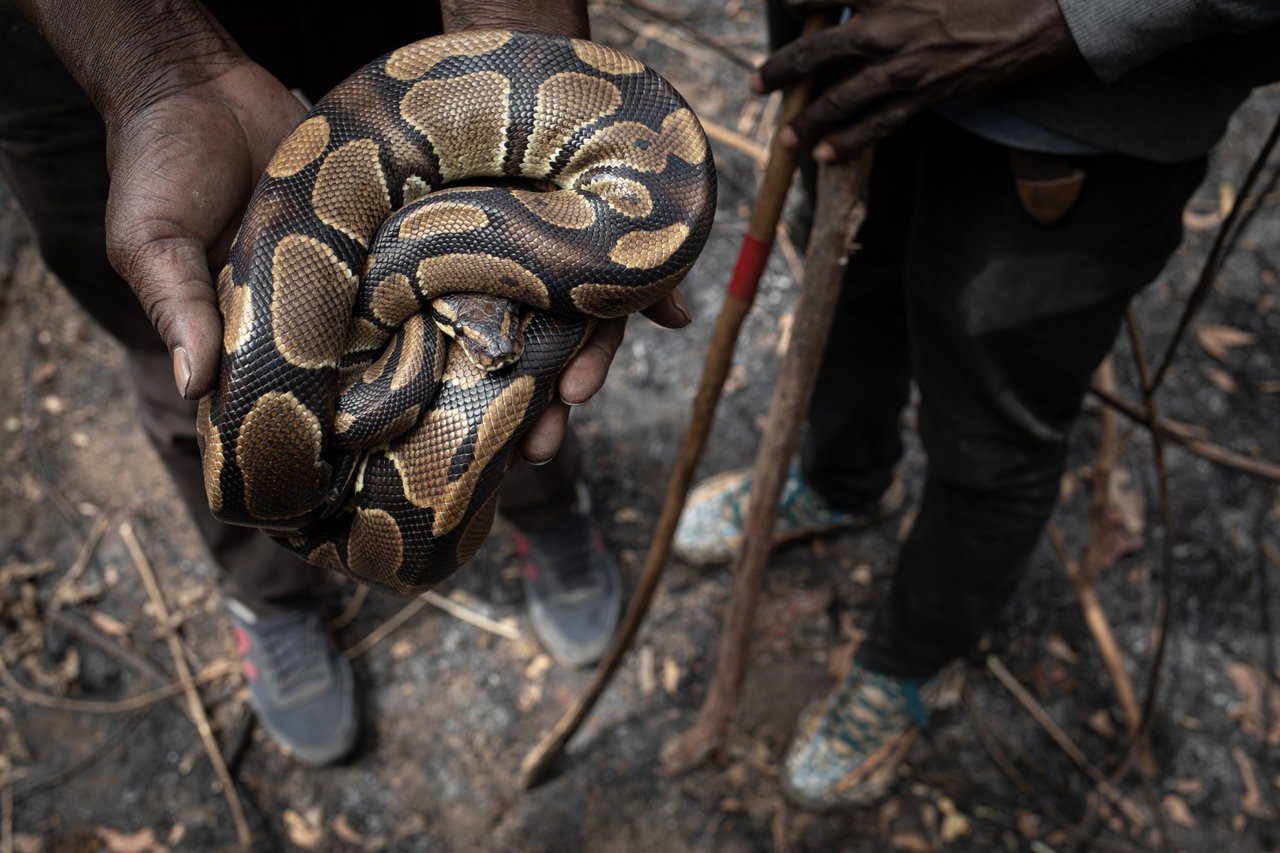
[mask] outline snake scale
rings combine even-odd
[[[686,274],[708,236],[715,205],[715,175],[709,147],[693,112],[668,83],[633,58],[591,42],[502,30],[434,37],[406,46],[366,66],[324,97],[278,149],[256,188],[216,288],[225,326],[219,384],[199,407],[198,424],[210,508],[223,521],[259,527],[313,564],[347,572],[360,580],[406,595],[437,584],[472,556],[491,524],[497,490],[519,440],[550,402],[560,370],[601,318],[621,317],[662,299]]]

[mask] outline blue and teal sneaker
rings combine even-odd
[[[693,489],[677,526],[673,546],[676,555],[692,564],[707,565],[731,561],[739,549],[753,482],[751,468],[726,472],[707,479]],[[831,507],[824,498],[805,483],[798,462],[793,461],[788,470],[781,496],[773,537],[773,546],[838,530],[864,528],[890,516],[901,506],[904,496],[904,486],[897,477],[881,497],[860,511],[847,512]]]
[[[867,805],[886,795],[896,778],[897,771],[920,730],[928,724],[929,713],[955,703],[962,671],[958,663],[950,665],[930,679],[901,679],[871,671],[856,659],[847,674],[829,694],[806,710],[784,760],[780,783],[788,800],[805,809],[821,811],[843,806]]]

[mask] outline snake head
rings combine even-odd
[[[510,300],[483,294],[450,294],[436,298],[431,304],[432,319],[441,330],[460,344],[475,365],[485,371],[495,371],[511,365],[519,359],[523,346],[524,313],[519,304]]]

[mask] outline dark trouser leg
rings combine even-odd
[[[889,485],[902,450],[898,421],[909,394],[910,372],[909,345],[902,272],[912,204],[910,189],[914,182],[916,135],[911,128],[879,146],[869,185],[868,217],[858,237],[860,250],[851,258],[831,334],[808,413],[807,429],[802,449],[802,466],[806,482],[836,507],[855,511],[878,498]]]
[[[103,234],[107,188],[104,132],[97,114],[37,34],[9,3],[0,2],[0,30],[6,50],[0,52],[0,111],[0,175],[16,197],[32,227],[45,263],[83,307],[124,346],[139,397],[141,420],[222,571],[224,588],[256,611],[268,612],[306,599],[326,575],[301,561],[253,530],[222,525],[211,517],[204,493],[194,426],[194,405],[177,396],[166,351],[126,284],[115,274],[107,261]]]
[[[1096,366],[1107,355],[1131,297],[1156,276],[1181,239],[1181,208],[1204,175],[1203,161],[1163,166],[1112,155],[1080,159],[1087,176],[1081,196],[1067,216],[1049,227],[1034,223],[1018,205],[1006,150],[933,118],[925,123],[905,275],[915,377],[921,392],[920,429],[931,467],[915,528],[902,548],[891,594],[862,650],[870,667],[899,676],[925,677],[972,648],[1009,597],[1055,503],[1066,452],[1065,438]]]
[[[498,498],[498,513],[521,531],[534,532],[545,528],[574,508],[576,500],[576,487],[582,468],[582,450],[574,434],[570,429],[556,457],[544,465],[536,466],[518,460],[502,483]]]

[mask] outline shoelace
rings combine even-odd
[[[841,687],[830,717],[830,733],[855,749],[863,749],[868,740],[875,741],[886,727],[895,729],[900,723],[895,712],[905,711],[912,721],[922,728],[928,724],[929,715],[919,691],[924,681],[899,679],[864,671],[859,678],[847,680]],[[872,701],[873,691],[879,693],[883,700],[880,704]]]
[[[271,624],[260,624],[257,630],[262,642],[262,664],[284,691],[322,676],[325,668],[325,652],[322,628],[317,624],[319,617],[317,613],[292,614]]]

